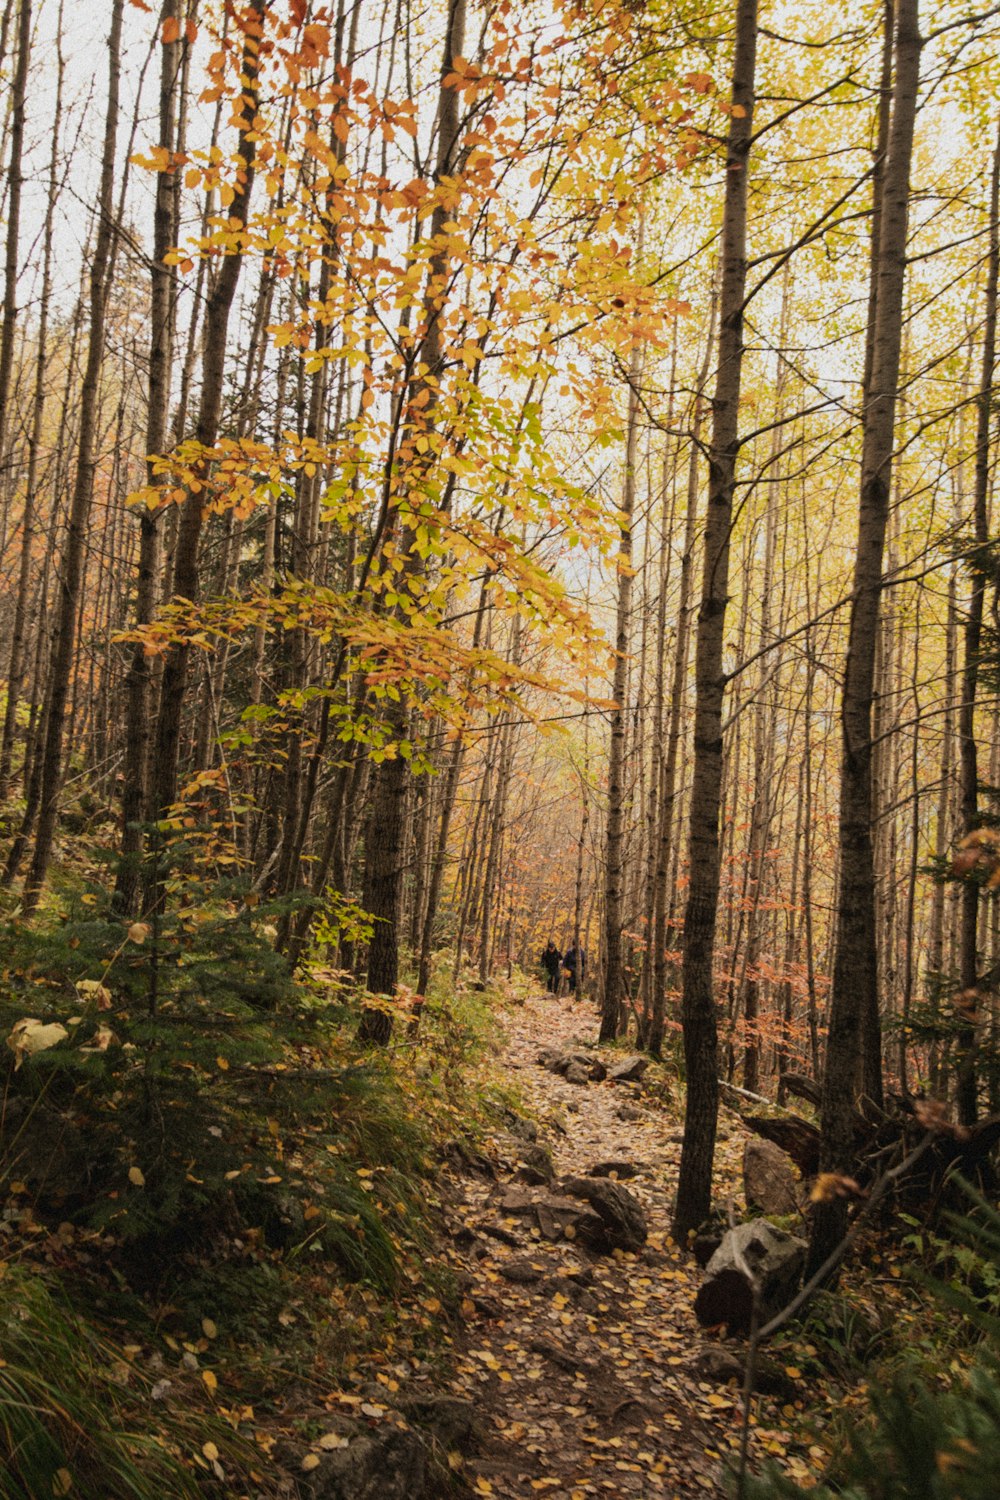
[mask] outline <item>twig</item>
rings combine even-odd
[[[864,1206],[839,1244],[789,1304],[760,1330],[759,1339],[760,1344],[771,1337],[805,1305],[838,1267],[866,1221],[891,1184],[905,1174],[926,1152],[936,1137],[935,1132],[927,1132],[921,1142],[894,1168],[888,1169],[876,1182]]]

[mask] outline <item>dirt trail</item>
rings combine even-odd
[[[650,1232],[643,1250],[595,1257],[575,1241],[549,1242],[529,1219],[502,1206],[516,1199],[516,1146],[498,1139],[495,1150],[506,1166],[496,1181],[473,1175],[462,1177],[453,1211],[453,1230],[466,1252],[468,1326],[455,1347],[453,1394],[475,1401],[486,1433],[482,1451],[467,1466],[474,1492],[501,1497],[688,1496],[723,1496],[725,1463],[738,1444],[738,1392],[700,1380],[692,1362],[705,1342],[690,1312],[697,1269],[669,1243],[669,1216],[680,1149],[680,1125],[651,1078],[643,1087],[610,1083],[573,1084],[536,1064],[540,1047],[590,1043],[597,1031],[591,1008],[540,997],[511,1012],[502,1065],[543,1127],[538,1140],[552,1151],[557,1177],[586,1174],[595,1163],[618,1159],[634,1164],[639,1174],[624,1184],[642,1202]],[[723,1171],[742,1146],[735,1137],[721,1144]]]

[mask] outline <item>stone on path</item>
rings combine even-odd
[[[584,1049],[572,1049],[568,1050],[552,1047],[544,1047],[536,1056],[537,1063],[548,1070],[564,1077],[571,1083],[580,1084],[603,1081],[608,1075],[607,1067],[595,1054]]]
[[[636,1177],[639,1173],[640,1167],[626,1160],[618,1159],[596,1162],[588,1170],[587,1175],[591,1177],[605,1177],[616,1176],[620,1179],[630,1179]]]
[[[607,1076],[611,1080],[618,1082],[631,1082],[640,1080],[650,1065],[650,1059],[640,1054],[633,1054],[612,1065],[608,1070]]]
[[[759,1290],[761,1322],[766,1322],[783,1309],[795,1294],[805,1261],[807,1247],[804,1242],[776,1228],[765,1220],[754,1220],[740,1225],[726,1233],[707,1266],[704,1280],[695,1299],[695,1313],[702,1326],[726,1325],[731,1335],[749,1332],[753,1303],[753,1278]]]
[[[572,1177],[564,1180],[561,1185],[564,1192],[587,1201],[600,1219],[602,1228],[595,1236],[594,1248],[637,1250],[646,1242],[648,1228],[644,1212],[637,1198],[625,1188],[607,1178],[583,1177]]]
[[[540,1281],[545,1273],[545,1268],[532,1262],[526,1257],[510,1257],[499,1264],[498,1269],[501,1276],[510,1281],[526,1285]]]

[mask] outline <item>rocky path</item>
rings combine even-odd
[[[537,1138],[514,1116],[511,1133],[490,1143],[486,1158],[458,1177],[452,1207],[452,1231],[465,1276],[467,1325],[454,1347],[452,1394],[474,1404],[481,1430],[477,1453],[464,1465],[474,1493],[499,1497],[692,1496],[724,1495],[724,1473],[739,1441],[739,1393],[704,1378],[706,1342],[691,1313],[696,1274],[690,1257],[679,1253],[669,1239],[669,1216],[680,1149],[679,1127],[661,1082],[568,1081],[537,1063],[541,1048],[588,1047],[596,1030],[591,1010],[540,997],[511,1012],[503,1066],[531,1115],[544,1123]],[[592,1248],[604,1226],[592,1203],[566,1197],[565,1179],[585,1177],[615,1161],[624,1165],[607,1179],[614,1198],[616,1175],[641,1206],[649,1230],[640,1248]],[[734,1137],[720,1147],[722,1172],[738,1156],[742,1142]],[[556,1182],[545,1186],[545,1150],[550,1151]],[[628,1226],[611,1230],[611,1238],[631,1242]],[[603,1061],[613,1064],[621,1055],[605,1051]]]

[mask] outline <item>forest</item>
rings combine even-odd
[[[468,1495],[989,1500],[1000,1460],[1000,392],[1000,7],[987,0],[518,0],[0,0],[0,1117],[0,1500],[196,1497],[422,1500]]]

